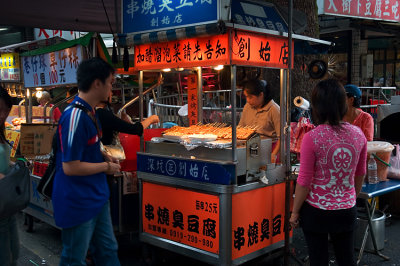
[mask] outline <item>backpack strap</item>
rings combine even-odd
[[[97,132],[97,134],[100,140],[102,137],[102,132],[100,130],[97,120],[95,116],[89,109],[84,106],[83,105],[74,103],[72,106],[75,108],[81,109],[82,110],[90,117],[96,128]]]

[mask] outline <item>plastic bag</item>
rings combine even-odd
[[[120,142],[119,137],[118,135],[114,140],[112,145],[103,145],[101,142],[100,145],[101,151],[114,158],[121,161],[126,159],[125,153],[123,148]]]
[[[400,179],[400,157],[399,148],[399,144],[396,144],[395,147],[396,152],[395,156],[392,155],[390,159],[390,165],[391,165],[388,170],[388,175],[387,173],[388,178],[399,179]]]
[[[315,128],[315,126],[311,123],[310,119],[305,117],[301,117],[298,123],[292,122],[291,125],[291,135],[290,150],[291,152],[300,153],[301,145],[302,140],[305,134]]]

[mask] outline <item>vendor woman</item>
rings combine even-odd
[[[346,92],[347,98],[347,111],[343,119],[346,122],[359,127],[362,131],[366,137],[367,141],[372,141],[374,136],[374,122],[372,116],[368,113],[365,112],[360,109],[361,99],[361,90],[357,86],[350,84],[344,86]]]
[[[278,157],[280,145],[279,146],[280,130],[280,106],[272,100],[270,88],[265,80],[250,80],[244,83],[244,94],[246,98],[246,103],[243,109],[243,112],[238,126],[251,126],[256,128],[256,132],[265,137],[270,138],[273,140],[271,159],[274,163]]]

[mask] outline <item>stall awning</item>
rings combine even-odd
[[[195,37],[200,37],[210,35],[224,34],[226,31],[225,23],[221,22],[217,23],[180,28],[163,31],[152,32],[139,34],[135,34],[119,35],[118,37],[120,45],[128,45],[128,46],[144,44],[149,43],[156,43],[177,40],[190,38]]]

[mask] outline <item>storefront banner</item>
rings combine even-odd
[[[196,160],[178,158],[164,157],[137,153],[137,171],[166,176],[187,179],[202,182],[227,185],[232,184],[235,177],[235,164],[221,164]]]
[[[196,25],[210,23],[218,21],[219,17],[218,10],[219,0],[182,0],[178,1],[162,0],[155,0],[151,1],[145,0],[123,0],[123,6],[122,10],[123,18],[123,33],[137,33],[164,30],[174,28],[179,28],[192,25]]]
[[[16,153],[16,151],[18,147],[20,139],[20,132],[18,131],[6,129],[5,132],[6,139],[12,147],[10,157],[14,157]]]
[[[256,34],[240,31],[232,32],[232,64],[245,65],[274,68],[288,68],[289,56],[288,40],[286,38],[269,35]]]
[[[54,30],[39,28],[35,28],[34,31],[34,36],[35,40],[39,40],[48,39],[56,37],[59,37],[68,40],[72,40],[77,38],[76,35],[79,37],[80,37],[80,32],[70,31]]]
[[[7,53],[5,54],[0,54],[0,81],[16,81],[16,82],[20,81],[20,61],[19,54],[15,53]]]
[[[370,19],[389,21],[400,22],[400,17],[399,8],[400,8],[398,0],[359,0],[355,1],[347,0],[319,0],[318,5],[323,1],[323,14],[335,15],[352,17]]]
[[[72,84],[77,82],[76,75],[76,71],[78,66],[83,59],[82,56],[82,47],[78,45],[73,47],[49,53],[40,55],[22,57],[21,63],[23,68],[25,88],[26,87],[51,86],[67,84]]]
[[[284,240],[284,227],[285,205],[285,183],[278,184],[232,195],[232,260],[236,259],[271,245]]]
[[[287,24],[286,23],[279,14],[276,9],[272,4],[266,3],[258,3],[243,1],[232,1],[232,21],[237,24],[260,28],[283,32],[288,32]]]
[[[228,56],[229,52],[228,47],[228,34],[197,38],[193,38],[162,43],[158,43],[138,45],[134,47],[135,63],[135,68],[139,70],[150,69],[177,68],[184,67],[210,66],[225,65],[228,63]]]
[[[163,238],[167,239],[217,254],[219,254],[219,228],[220,224],[219,219],[220,208],[218,196],[195,192],[183,189],[143,182],[142,199],[142,216],[143,232]]]

